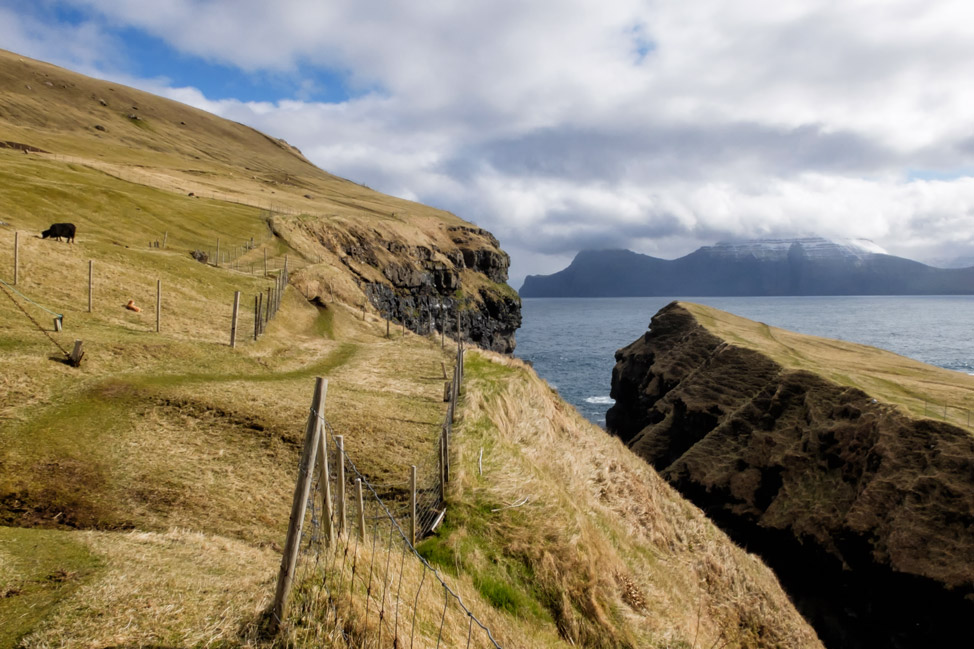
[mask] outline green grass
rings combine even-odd
[[[74,540],[73,534],[50,530],[0,527],[0,621],[0,649],[14,648],[22,636],[40,622],[64,599],[68,597],[99,570],[103,564],[102,560],[91,552],[86,545]]]

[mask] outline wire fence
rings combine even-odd
[[[501,649],[490,629],[467,606],[456,583],[451,585],[417,550],[415,541],[430,533],[445,514],[443,491],[448,473],[449,436],[462,377],[463,350],[458,350],[446,419],[434,451],[438,454],[437,475],[429,471],[423,484],[417,481],[418,466],[407,483],[373,484],[344,449],[344,437],[323,417],[323,399],[312,407],[295,497],[295,503],[275,599],[273,627],[288,635],[288,643],[313,642],[327,646],[375,649],[389,647],[400,649],[452,647]],[[403,491],[412,495],[404,502]]]

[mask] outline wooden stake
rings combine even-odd
[[[296,482],[288,531],[275,596],[271,624],[275,633],[286,614],[288,596],[292,587],[307,503],[310,493],[312,472],[316,456],[318,441],[316,434],[320,435],[317,413],[321,409],[324,397],[323,378],[316,377],[312,406],[312,412],[309,416],[299,469],[299,474]]]
[[[366,532],[365,527],[365,516],[362,483],[361,478],[356,478],[356,496],[358,504],[358,525],[360,538],[364,540]]]
[[[410,476],[410,527],[410,544],[415,547],[417,532],[417,520],[416,516],[417,506],[417,468],[412,464]]]
[[[336,449],[337,479],[337,520],[338,526],[337,533],[339,536],[346,533],[346,509],[345,476],[344,447],[343,436],[335,436]]]
[[[164,238],[163,240],[162,247],[165,249],[167,245],[168,233],[168,231],[167,230],[164,234]]]
[[[83,342],[80,340],[75,340],[74,347],[69,357],[70,362],[72,366],[78,367],[84,355],[83,348]]]
[[[220,240],[221,239],[217,238],[216,245],[216,266],[219,267],[220,265]]]
[[[235,291],[232,315],[231,338],[230,344],[231,348],[235,348],[236,344],[236,339],[238,320],[239,305],[241,292],[239,291]]]
[[[255,322],[255,327],[256,331],[255,336],[255,341],[258,335],[263,334],[263,292],[257,294],[256,298],[257,302],[257,310]]]
[[[62,328],[62,316],[56,316],[53,318],[54,328],[54,332],[61,332]]]
[[[445,380],[449,379],[448,378],[447,372],[445,366],[445,362],[441,361],[442,377]]]
[[[156,312],[156,333],[160,332],[161,328],[161,292],[162,294],[161,285],[161,279],[157,279],[157,289]]]
[[[254,321],[254,340],[257,341],[259,335],[260,313],[260,293],[255,296]]]
[[[319,482],[322,493],[322,510],[324,518],[326,543],[330,547],[335,545],[335,532],[333,520],[333,505],[331,497],[331,492],[329,462],[327,451],[327,432],[323,428],[325,398],[327,394],[328,383],[326,378],[323,382],[323,394],[321,408],[317,412],[318,426],[320,430],[318,451],[319,465]]]
[[[88,312],[91,313],[92,312],[93,280],[93,260],[89,260],[88,287]]]
[[[19,232],[15,231],[14,246],[14,257],[13,280],[13,284],[16,285],[18,284],[19,272]]]
[[[452,389],[452,385],[450,381],[444,381],[444,393],[443,402],[450,402],[451,398]]]
[[[444,432],[446,428],[441,428],[441,434],[439,448],[439,496],[441,502],[445,501],[445,484],[446,480],[445,457],[445,445],[444,440],[445,436]]]

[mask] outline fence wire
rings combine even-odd
[[[294,586],[284,624],[293,643],[313,642],[338,647],[411,649],[449,647],[501,649],[488,627],[465,604],[456,585],[451,586],[410,542],[409,482],[375,485],[360,471],[346,449],[339,446],[336,439],[340,435],[322,415],[323,428],[334,510],[330,519],[325,509],[325,486],[320,482],[321,471],[314,471],[294,575]],[[416,509],[416,539],[426,536],[444,511],[440,481],[444,467],[429,462],[417,482]],[[444,428],[434,449],[438,458],[444,449],[448,455],[448,432],[458,391],[454,388]],[[338,507],[338,461],[345,466],[346,520],[342,522]],[[328,522],[335,526],[335,544],[329,545]],[[356,487],[360,483],[363,501],[360,510]],[[455,369],[455,382],[459,380],[463,371]],[[462,352],[458,352],[457,361],[462,364]]]

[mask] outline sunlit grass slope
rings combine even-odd
[[[856,387],[876,398],[902,407],[914,415],[948,420],[964,427],[970,425],[969,414],[974,408],[974,376],[931,366],[878,348],[837,340],[804,335],[773,327],[699,304],[681,303],[706,328],[719,337],[735,345],[761,352],[787,369],[808,370],[840,385]]]
[[[194,109],[7,53],[0,53],[0,277],[12,284],[15,235],[19,238],[18,295],[0,298],[0,647],[252,646],[275,642],[258,636],[258,623],[273,593],[314,376],[328,377],[327,416],[362,472],[378,482],[399,482],[430,456],[443,416],[441,363],[452,357],[437,341],[409,334],[386,337],[385,322],[363,306],[354,266],[313,243],[333,228],[382,233],[376,238],[432,249],[462,237],[448,227],[472,227],[449,213],[380,194],[316,169],[289,145]],[[764,567],[738,550],[617,443],[586,423],[514,360],[472,356],[447,527],[423,549],[471,593],[469,603],[509,646],[754,646],[815,646]],[[262,273],[265,253],[271,269],[319,269],[286,290],[279,312],[258,342],[253,340],[253,298],[273,285]],[[39,239],[42,229],[66,220],[79,226],[75,244]],[[198,263],[191,251],[215,252],[217,238],[235,256],[235,267]],[[233,292],[244,296],[237,348],[229,346]],[[87,356],[79,368],[67,366],[57,345],[68,348],[83,339]],[[156,282],[162,285],[161,331],[156,332]],[[53,333],[52,312],[64,315],[64,331]],[[92,311],[88,312],[88,265],[93,269]],[[464,287],[485,281],[467,267]],[[483,447],[483,475],[475,468]],[[131,299],[142,312],[125,309]]]

